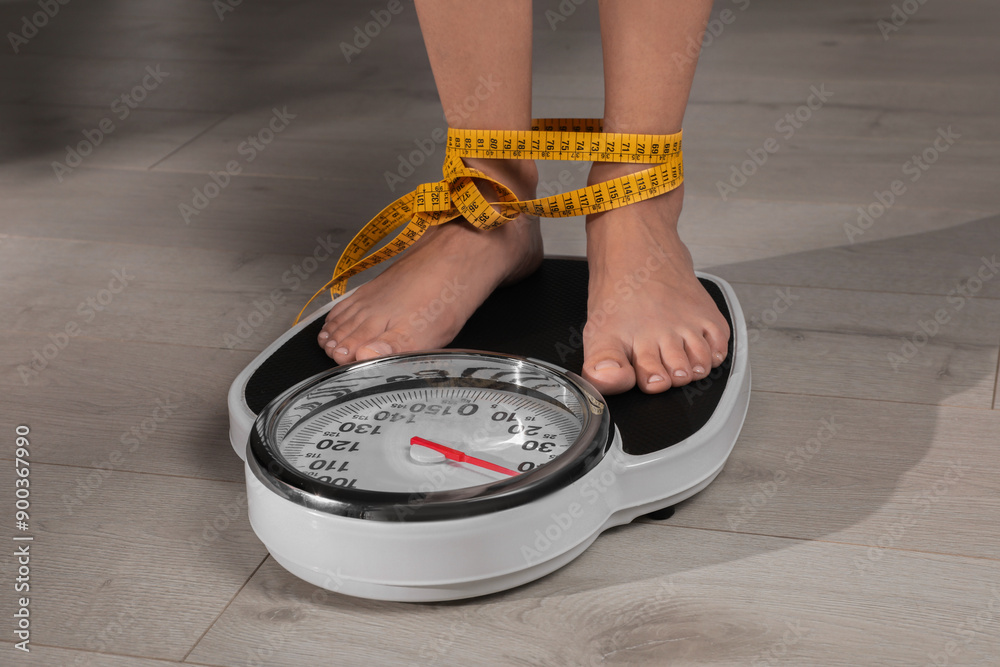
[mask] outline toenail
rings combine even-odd
[[[723,353],[720,352],[716,352],[714,355],[716,359],[717,359],[721,361],[724,357]]]
[[[365,346],[366,349],[371,351],[380,356],[391,354],[392,350],[391,346],[385,341],[376,341]]]
[[[663,377],[659,375],[653,375],[648,378],[648,383],[656,383],[664,381]]]
[[[337,344],[336,341],[332,340],[327,341],[324,345],[326,348],[331,350],[335,348]]]
[[[619,368],[621,367],[619,363],[613,360],[604,360],[595,365],[594,369],[598,371],[608,368]]]
[[[325,340],[330,337],[328,332],[324,330],[320,332],[319,337],[320,340]]]
[[[345,347],[339,347],[334,350],[335,353],[342,355],[348,355],[349,353],[349,349]]]
[[[686,371],[681,370],[677,370],[672,374],[676,377],[686,377],[687,375]]]
[[[705,369],[701,366],[695,366],[694,365],[693,370],[695,374],[700,375],[705,373]]]

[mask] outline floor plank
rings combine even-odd
[[[988,299],[965,300],[960,310],[948,302],[948,298],[871,292],[748,285],[735,286],[747,319],[755,388],[768,391],[893,401],[988,408],[992,399],[998,349],[996,332],[1000,326],[1000,301]],[[945,311],[937,330],[930,322],[941,310]]]
[[[895,180],[904,186],[898,201],[912,207],[938,207],[998,212],[997,198],[991,187],[1000,174],[992,143],[962,143],[959,139],[944,153],[938,153],[934,164],[922,172],[913,159],[932,149],[939,128],[928,127],[922,139],[882,142],[794,136],[786,142],[773,130],[740,142],[719,139],[716,150],[708,140],[697,151],[685,153],[685,184],[688,191],[703,196],[714,195],[726,201],[742,198],[775,199],[845,203],[866,207],[877,202],[875,193],[887,191]],[[759,168],[754,164],[744,168],[743,162],[751,160],[745,151],[761,149],[768,138],[778,140],[778,149]],[[961,134],[961,128],[956,124],[953,129]],[[922,174],[914,181],[914,173]]]
[[[40,416],[30,425],[36,436],[32,446],[32,461],[77,467],[66,471],[66,493],[90,496],[89,481],[95,471],[119,470],[243,483],[243,467],[230,445],[226,396],[233,377],[256,355],[251,351],[100,341],[84,336],[69,338],[63,349],[45,348],[51,341],[22,334],[6,336],[0,347],[2,359],[18,359],[16,365],[6,366],[0,380],[10,415]],[[53,354],[44,367],[33,354],[37,351],[43,356]],[[0,458],[10,458],[10,452],[0,452]]]
[[[33,465],[31,474],[32,504],[32,582],[40,582],[31,598],[32,637],[47,645],[91,650],[104,635],[109,652],[181,660],[259,565],[265,553],[245,518],[245,489],[234,483],[115,471],[108,474],[48,464]],[[83,499],[71,498],[67,482],[79,475],[93,475],[91,494]],[[8,619],[14,612],[15,598],[11,595],[0,601],[0,608]],[[7,578],[13,580],[13,558],[3,563]],[[43,417],[30,418],[29,426],[38,427]],[[8,467],[5,484],[11,484],[13,469]]]
[[[419,605],[355,600],[333,594],[314,596],[316,589],[297,580],[269,559],[193,652],[190,658],[235,666],[252,657],[264,665],[310,665],[318,654],[341,665],[369,661],[384,665],[457,665],[480,664],[555,665],[736,665],[759,664],[913,665],[943,650],[948,641],[960,641],[963,664],[984,664],[998,648],[994,614],[968,642],[958,632],[968,618],[996,606],[1000,566],[992,561],[904,553],[895,565],[896,577],[860,577],[854,573],[852,559],[864,553],[857,547],[635,524],[603,536],[577,561],[539,582],[481,600],[453,604]],[[366,639],[375,634],[381,638],[375,645]]]
[[[995,447],[990,437],[1000,426],[998,411],[943,407],[933,409],[911,404],[838,399],[759,391],[752,396],[752,406],[739,442],[723,472],[707,490],[679,506],[669,525],[875,546],[855,562],[859,576],[887,576],[904,550],[1000,559],[1000,534],[992,527],[1000,505],[1000,471],[991,453]]]
[[[30,644],[30,653],[25,653],[14,648],[14,643],[0,642],[0,655],[7,664],[47,667],[54,665],[69,667],[164,667],[185,664],[177,661],[141,658],[123,655],[110,655],[106,653],[65,649],[41,645],[34,642]],[[117,626],[112,626],[112,632],[117,632]]]
[[[916,233],[916,228],[954,218],[954,212],[899,211],[894,215],[876,221],[865,229],[859,227],[856,208],[851,214],[856,217],[841,222],[840,231],[854,242],[820,249],[773,256],[763,260],[739,262],[718,267],[718,271],[729,279],[739,282],[774,284],[783,276],[799,285],[895,293],[922,294],[946,296],[945,303],[960,313],[964,301],[1000,298],[1000,263],[1000,216],[991,216],[931,231]],[[880,240],[868,240],[868,233],[883,225],[888,226],[899,235],[886,239],[884,229]],[[814,221],[803,220],[803,227],[828,226],[832,233],[838,225],[825,217]]]
[[[5,231],[8,235],[93,241],[134,243],[181,248],[203,248],[233,252],[311,254],[316,246],[316,238],[334,234],[334,242],[345,242],[372,216],[372,201],[378,196],[391,200],[383,180],[369,181],[353,190],[363,195],[346,197],[342,191],[302,179],[234,177],[228,187],[206,204],[195,200],[195,189],[204,194],[205,185],[213,182],[208,174],[143,172],[81,168],[56,188],[51,168],[46,164],[21,169],[4,182],[11,195],[5,198]],[[180,205],[194,206],[203,206],[194,213],[181,210]]]
[[[664,522],[644,521],[605,534],[575,563],[533,584],[478,600],[408,606],[321,595],[268,559],[245,518],[241,464],[228,442],[225,394],[232,377],[285,327],[332,267],[330,255],[382,206],[417,184],[439,178],[441,147],[432,137],[445,123],[411,2],[356,55],[341,50],[387,3],[231,2],[232,13],[204,0],[69,2],[19,51],[0,51],[0,271],[0,379],[8,420],[32,427],[33,651],[26,656],[0,637],[0,663],[85,666],[378,664],[383,665],[834,665],[993,664],[1000,651],[1000,538],[996,529],[1000,282],[980,271],[1000,248],[998,43],[994,0],[928,2],[885,40],[876,24],[894,5],[857,0],[816,5],[786,0],[718,0],[712,18],[734,17],[705,44],[685,121],[686,201],[681,226],[697,265],[732,282],[749,320],[755,390],[744,432],[720,478]],[[534,2],[534,113],[540,116],[600,116],[604,107],[598,2]],[[117,129],[60,184],[51,165],[110,113]],[[580,256],[586,248],[582,219],[542,223],[549,253]],[[170,75],[120,122],[110,106],[157,66]],[[296,117],[251,161],[238,148],[285,106]],[[903,169],[949,126],[961,136],[917,181]],[[185,219],[181,209],[232,159],[242,168],[203,209]],[[781,147],[733,193],[719,188],[772,135]],[[834,94],[788,137],[778,125],[821,84]],[[543,163],[542,184],[561,191],[584,182],[585,167]],[[860,234],[858,207],[871,208],[895,179],[907,189]],[[37,3],[0,1],[0,24],[15,29]],[[121,293],[102,292],[121,269],[136,276]],[[0,574],[11,581],[16,565],[10,555],[0,560]],[[941,311],[949,319],[931,334],[920,330]],[[839,425],[831,438],[819,440],[824,418]],[[32,373],[34,352],[53,357]],[[13,614],[14,599],[6,596],[0,614]],[[58,336],[72,322],[80,335]]]
[[[312,293],[326,282],[335,262],[334,245],[322,238],[314,244],[322,263],[312,254],[305,257],[200,250],[11,237],[0,247],[9,288],[19,292],[22,302],[5,302],[0,308],[0,318],[8,328],[35,332],[38,347],[52,342],[45,337],[70,330],[89,337],[118,341],[164,342],[213,348],[261,349],[289,327]],[[56,290],[50,267],[71,265],[75,279],[65,288]],[[27,346],[17,363],[27,363],[33,355]]]
[[[19,158],[30,164],[38,163],[49,167],[50,185],[60,185],[73,176],[83,167],[103,167],[146,170],[224,117],[217,114],[147,111],[137,106],[134,110],[119,100],[110,100],[105,109],[22,105],[0,105],[0,120],[16,114],[21,130],[17,133],[0,136],[0,152],[11,160]]]

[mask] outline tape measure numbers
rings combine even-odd
[[[461,217],[480,229],[493,229],[523,214],[556,218],[592,214],[652,198],[677,188],[683,181],[681,133],[667,135],[603,133],[601,119],[535,119],[531,131],[505,131],[448,129],[442,182],[424,184],[387,206],[362,228],[344,250],[335,268],[333,276],[302,308],[296,322],[319,294],[328,288],[333,299],[343,294],[349,278],[405,250],[430,227]],[[509,188],[478,170],[467,167],[461,159],[470,158],[592,161],[654,165],[639,172],[569,192],[521,202]],[[496,189],[498,201],[488,202],[472,179],[483,179]],[[399,227],[404,228],[380,249],[366,256],[369,251]]]

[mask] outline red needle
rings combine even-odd
[[[472,464],[489,470],[516,477],[519,473],[511,470],[478,458],[470,456],[460,451],[428,440],[423,438],[415,436],[411,438],[410,444],[423,446],[443,454],[448,459],[459,462]]]

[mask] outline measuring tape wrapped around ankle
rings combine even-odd
[[[449,129],[442,182],[424,184],[387,206],[362,228],[344,250],[335,268],[333,276],[305,305],[296,320],[320,293],[329,288],[332,298],[344,294],[348,278],[405,250],[429,228],[461,217],[478,228],[489,231],[523,214],[545,217],[568,217],[597,213],[651,198],[677,188],[683,181],[681,133],[667,135],[603,133],[601,119],[533,119],[531,131],[510,131]],[[632,174],[569,192],[520,202],[511,189],[480,171],[466,166],[462,158],[592,161],[654,165]],[[473,179],[486,180],[496,191],[498,201],[490,202],[482,194]],[[405,225],[395,238],[370,255],[365,254],[395,230]]]

